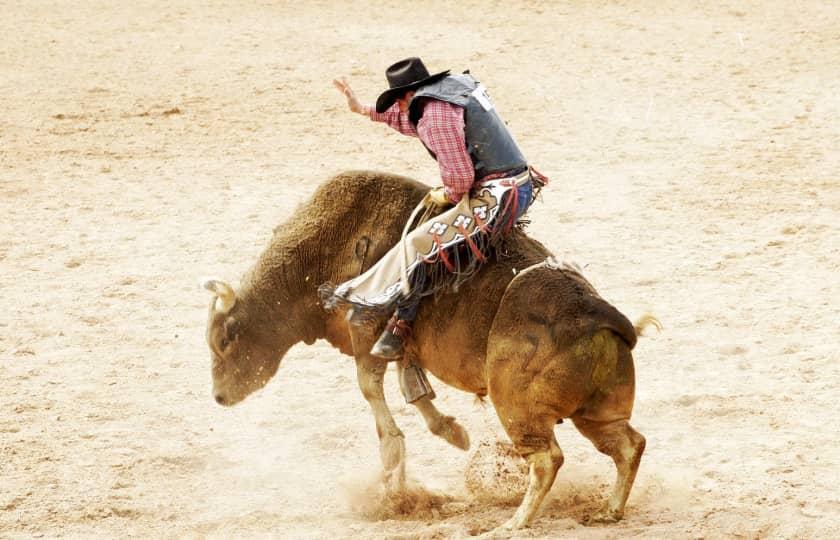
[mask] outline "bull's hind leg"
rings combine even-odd
[[[611,496],[601,509],[586,521],[593,523],[607,523],[616,522],[622,519],[626,502],[633,485],[639,466],[646,442],[645,438],[631,427],[626,419],[603,422],[595,421],[578,417],[572,417],[573,421],[578,430],[593,443],[597,450],[609,456],[614,460],[617,470],[616,480]]]
[[[563,462],[563,454],[553,435],[552,435],[547,448],[536,451],[526,457],[529,464],[529,481],[526,493],[515,514],[500,528],[505,529],[518,529],[527,526],[536,514],[543,500],[553,485],[557,473]]]
[[[629,423],[634,401],[635,387],[635,378],[632,354],[624,342],[611,335],[611,339],[603,350],[603,356],[596,361],[602,375],[596,383],[599,389],[593,397],[571,417],[578,430],[593,443],[597,450],[613,459],[617,469],[616,481],[611,496],[602,508],[586,521],[608,523],[622,519],[626,502],[633,485],[646,442],[644,437],[633,429]],[[614,355],[616,360],[614,366],[609,360]],[[611,369],[602,369],[605,365]]]
[[[537,512],[543,500],[553,485],[556,475],[564,460],[563,454],[554,435],[555,421],[546,419],[538,423],[531,419],[523,418],[517,422],[516,414],[496,404],[497,412],[516,449],[529,463],[529,480],[527,490],[523,499],[513,516],[499,528],[503,530],[519,529],[528,526]]]
[[[430,431],[448,442],[452,445],[462,450],[468,450],[470,446],[469,436],[467,432],[452,416],[444,415],[437,409],[430,398],[426,396],[410,403],[416,407],[423,417]],[[398,372],[403,370],[402,363],[397,363]],[[400,372],[397,376],[401,376]]]

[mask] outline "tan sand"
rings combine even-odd
[[[634,423],[649,441],[623,523],[586,529],[579,520],[597,508],[613,478],[612,464],[566,423],[556,429],[567,462],[533,527],[517,535],[526,538],[835,538],[840,527],[840,446],[838,342],[840,337],[840,4],[831,1],[690,3],[641,1],[545,3],[445,2],[164,2],[5,2],[0,23],[0,356],[0,537],[106,537],[449,538],[489,530],[513,514],[511,502],[478,501],[464,486],[468,456],[429,434],[413,408],[403,404],[390,371],[388,399],[407,437],[410,476],[452,500],[377,520],[361,505],[379,466],[373,419],[356,385],[353,361],[322,344],[294,347],[267,388],[234,409],[219,408],[210,397],[209,357],[203,336],[209,296],[196,283],[205,274],[235,280],[251,265],[277,226],[329,175],[350,168],[377,168],[438,182],[435,166],[418,143],[349,113],[329,80],[344,74],[370,102],[384,87],[384,67],[402,57],[419,53],[431,69],[470,69],[486,85],[531,162],[554,180],[532,212],[531,232],[560,256],[577,260],[603,295],[632,318],[652,310],[666,326],[664,332],[642,340],[636,349],[638,390]],[[476,443],[504,438],[491,409],[435,380],[439,408],[461,419]]]

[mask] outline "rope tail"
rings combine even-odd
[[[408,278],[407,269],[408,259],[406,238],[412,228],[414,221],[419,213],[426,209],[427,202],[431,199],[428,192],[413,211],[406,223],[403,229],[400,241],[400,249],[401,253],[400,262],[400,272],[401,290],[404,295],[409,295],[411,288]]]

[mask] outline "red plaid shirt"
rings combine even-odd
[[[435,156],[439,166],[441,178],[446,193],[452,202],[457,203],[465,193],[468,193],[475,180],[475,172],[473,163],[467,151],[464,130],[464,113],[462,108],[440,100],[429,99],[424,101],[423,112],[415,130],[406,113],[402,113],[396,103],[383,113],[376,113],[374,108],[368,108],[368,114],[371,120],[385,123],[402,134],[419,138]]]

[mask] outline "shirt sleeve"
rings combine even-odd
[[[409,120],[408,114],[401,112],[397,103],[395,103],[383,113],[377,113],[374,107],[366,107],[368,116],[372,121],[385,123],[395,130],[404,135],[418,137],[417,132]]]
[[[467,151],[464,129],[464,112],[462,108],[440,100],[428,100],[417,126],[418,137],[435,156],[437,160],[444,189],[450,200],[456,203],[471,189],[475,179],[474,165]]]

